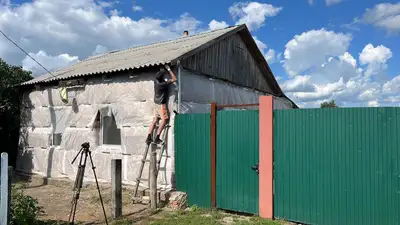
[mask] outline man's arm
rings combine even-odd
[[[173,83],[177,81],[177,79],[174,73],[166,63],[165,67],[169,73],[171,77],[171,79],[166,82],[170,83],[168,84]]]

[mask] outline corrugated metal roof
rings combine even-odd
[[[34,84],[47,82],[95,74],[114,72],[137,68],[148,67],[169,63],[192,50],[193,50],[205,44],[210,41],[219,37],[239,27],[240,26],[233,26],[227,28],[201,33],[194,35],[148,45],[136,47],[118,51],[90,57],[71,66],[52,72],[52,75],[48,73],[21,84],[22,85]]]

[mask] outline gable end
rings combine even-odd
[[[253,46],[250,42],[255,40],[247,40],[247,43],[245,42],[247,30],[243,30],[228,36],[206,48],[187,58],[181,61],[181,65],[186,68],[227,81],[242,86],[262,91],[268,93],[280,96],[282,95],[281,91],[271,73],[268,66],[265,61],[256,60],[257,53],[250,51],[249,46]],[[256,49],[251,49],[254,51],[259,51],[258,47]]]

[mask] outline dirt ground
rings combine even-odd
[[[199,224],[203,225],[216,224],[235,224],[248,225],[252,224],[265,225],[291,225],[293,224],[280,221],[261,220],[256,217],[239,216],[219,211],[198,210],[194,211],[180,210],[176,211],[166,208],[154,214],[150,211],[149,206],[144,204],[132,204],[131,197],[133,193],[133,187],[123,188],[123,217],[118,221],[111,220],[111,187],[106,184],[101,184],[100,190],[108,220],[108,224],[113,225],[122,225],[135,224],[142,225],[146,224],[163,225]],[[30,182],[22,181],[17,182],[15,188],[22,188],[25,195],[28,195],[38,200],[39,205],[43,207],[44,213],[40,215],[39,219],[46,225],[62,225],[67,224],[71,207],[71,202],[73,195],[73,184],[71,181],[57,182],[44,182],[33,179]],[[77,208],[75,220],[76,224],[91,225],[105,224],[104,215],[102,209],[98,192],[95,183],[90,183],[82,188]]]
[[[73,195],[73,183],[49,184],[43,184],[36,182],[19,182],[25,184],[24,193],[37,199],[39,203],[39,205],[43,207],[44,213],[40,217],[41,220],[45,220],[68,221],[71,208],[71,202]],[[81,191],[77,207],[75,221],[83,222],[83,224],[104,224],[104,216],[100,200],[98,191],[95,185],[91,184],[92,185],[84,185]],[[123,188],[123,216],[138,221],[146,218],[149,214],[148,205],[140,204],[132,204],[131,197],[134,190]],[[111,220],[111,187],[108,185],[101,185],[100,190],[109,224]]]

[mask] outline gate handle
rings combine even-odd
[[[256,171],[257,174],[259,174],[259,164],[257,163],[256,165],[251,167],[252,169]]]

